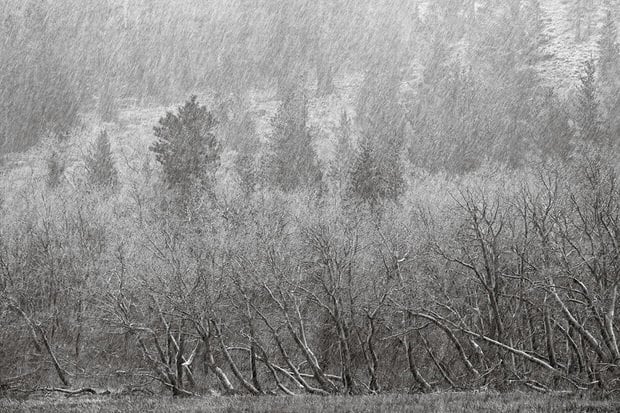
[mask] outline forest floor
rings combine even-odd
[[[460,393],[452,392],[420,395],[393,395],[338,397],[303,396],[283,397],[268,396],[262,397],[243,396],[233,397],[180,398],[164,397],[103,397],[73,398],[55,397],[21,400],[0,399],[0,411],[5,412],[167,412],[418,412],[422,413],[429,412],[523,412],[620,412],[620,398],[613,400],[598,400],[585,395],[542,394],[532,393]]]

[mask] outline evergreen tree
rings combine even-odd
[[[538,117],[538,122],[536,126],[535,141],[535,147],[538,151],[541,158],[545,158],[549,156],[565,159],[569,156],[573,149],[573,130],[570,126],[570,108],[564,100],[559,98],[552,90],[547,90],[547,94],[540,107],[540,113]]]
[[[525,155],[532,150],[541,111],[540,107],[546,98],[547,92],[540,75],[539,65],[544,58],[544,49],[548,41],[539,2],[535,0],[513,2],[489,2],[484,10],[484,18],[478,19],[472,35],[469,60],[472,67],[471,71],[476,93],[473,109],[477,112],[468,117],[472,120],[474,130],[470,135],[478,142],[474,150],[515,167],[521,164]],[[464,103],[469,104],[468,99],[463,99]]]
[[[238,129],[234,134],[232,146],[236,148],[237,154],[235,161],[235,165],[240,181],[242,187],[246,193],[252,192],[259,182],[259,175],[257,159],[257,155],[260,150],[260,143],[256,134],[256,130],[254,122],[247,111]]]
[[[388,58],[384,61],[374,61],[366,74],[358,99],[356,110],[357,114],[356,123],[363,137],[353,168],[351,179],[352,192],[361,199],[368,202],[374,207],[381,201],[387,199],[396,199],[402,191],[403,183],[400,155],[403,150],[403,136],[405,120],[404,110],[400,102],[400,91],[404,62],[397,54],[393,54],[392,58]],[[388,67],[385,62],[390,62]],[[393,40],[398,43],[399,39]]]
[[[584,68],[584,74],[580,76],[579,94],[577,100],[577,117],[579,125],[579,130],[582,141],[587,142],[602,143],[602,128],[600,123],[598,93],[596,83],[596,69],[593,59],[585,61]]]
[[[320,184],[322,177],[315,151],[312,146],[312,138],[307,125],[307,99],[304,92],[298,87],[286,97],[272,122],[273,132],[269,145],[270,152],[269,167],[270,171],[269,176],[272,185],[284,191],[292,191],[302,186],[312,187]]]
[[[206,107],[198,104],[196,96],[192,96],[183,106],[178,108],[177,114],[169,112],[159,120],[159,125],[154,128],[155,135],[159,140],[149,148],[156,154],[156,160],[162,165],[165,182],[170,188],[183,191],[188,189],[197,183],[204,188],[209,186],[220,159],[221,147],[213,131],[216,124],[216,120]]]
[[[353,168],[351,175],[351,189],[354,194],[362,200],[369,202],[372,206],[379,201],[380,197],[378,190],[382,187],[382,179],[378,169],[377,163],[374,157],[373,149],[371,140],[367,137],[362,140]]]
[[[352,123],[350,118],[345,109],[341,114],[338,131],[339,140],[339,144],[347,145],[350,141],[352,133]]]
[[[475,135],[475,126],[467,124],[467,118],[482,120],[483,116],[469,116],[478,110],[475,100],[474,87],[467,82],[468,78],[464,74],[450,46],[439,32],[432,32],[429,39],[429,49],[425,59],[421,82],[416,93],[408,103],[408,123],[410,127],[407,139],[407,147],[409,159],[413,165],[432,169],[441,168],[461,172],[465,167],[464,152],[470,152],[475,143],[471,137]],[[458,151],[457,159],[452,155]]]
[[[65,161],[60,153],[55,150],[50,154],[47,160],[47,186],[50,188],[55,188],[59,186],[63,179],[65,170],[66,170],[66,165]]]
[[[107,133],[104,129],[99,135],[85,160],[85,165],[88,176],[88,182],[95,186],[105,188],[113,188],[117,186],[118,182],[118,174],[111,149],[110,141]]]
[[[393,153],[385,153],[386,146],[376,140],[365,135],[360,145],[351,173],[351,177],[350,188],[353,196],[369,204],[373,209],[380,205],[384,200],[396,200],[401,194],[404,188],[404,182],[398,157],[392,159],[390,164],[390,155],[398,155]]]
[[[329,171],[329,176],[335,187],[335,189],[342,197],[345,193],[349,182],[349,175],[352,168],[351,164],[354,156],[351,139],[352,133],[352,123],[346,111],[342,111],[339,126],[336,131],[337,139],[331,164]]]

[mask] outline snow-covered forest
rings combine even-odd
[[[214,0],[1,0],[0,5],[0,394],[147,394],[351,395],[469,390],[590,392],[610,396],[620,391],[620,300],[620,156],[620,3],[610,0]]]

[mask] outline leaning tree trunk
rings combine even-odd
[[[423,391],[427,392],[431,390],[431,386],[422,375],[419,370],[416,364],[415,359],[414,350],[412,345],[408,337],[404,337],[401,341],[404,347],[409,368],[410,372],[415,380],[420,386]]]

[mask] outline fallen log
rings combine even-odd
[[[106,389],[104,390],[98,391],[93,388],[88,387],[75,389],[60,388],[54,387],[47,387],[39,389],[39,390],[47,392],[56,392],[64,394],[68,397],[78,396],[83,394],[100,395],[108,395],[112,393]]]

